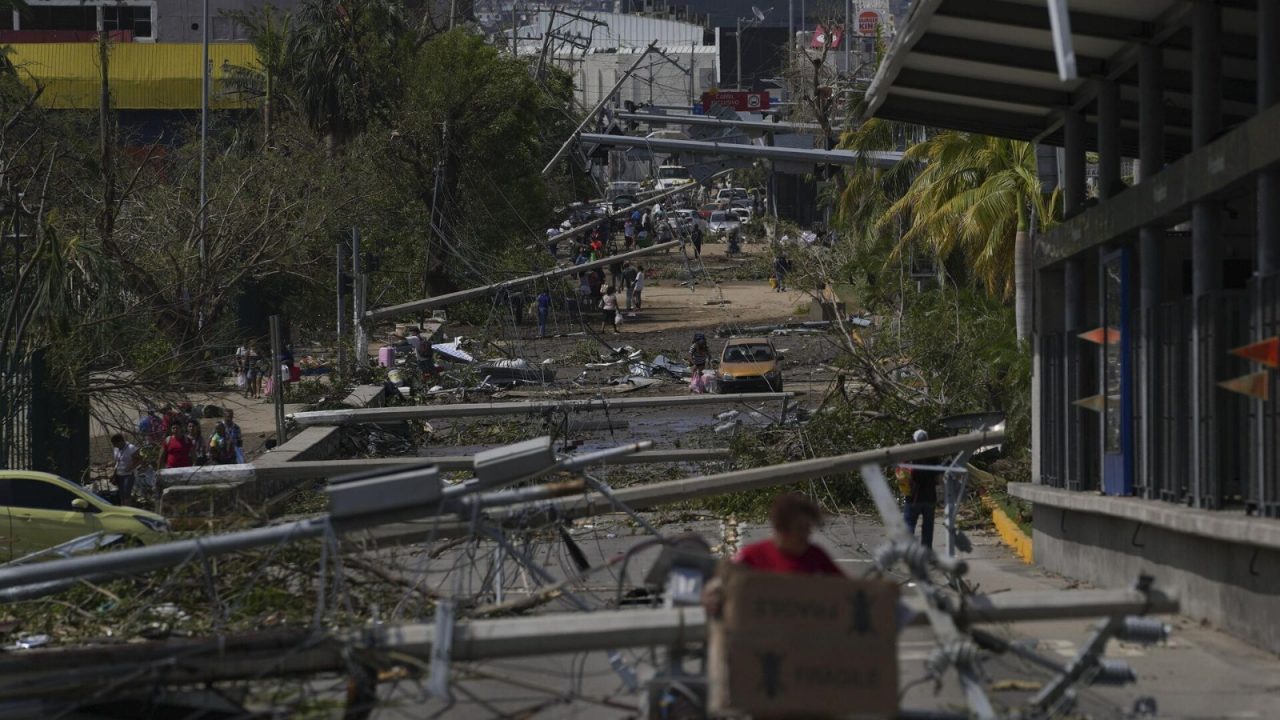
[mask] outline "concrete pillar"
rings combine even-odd
[[[1124,188],[1121,180],[1119,87],[1113,80],[1104,80],[1099,82],[1098,107],[1098,142],[1099,168],[1098,172],[1099,196],[1103,199],[1111,197]]]
[[[1259,173],[1257,181],[1257,274],[1262,277],[1280,273],[1280,167],[1273,166]],[[1280,102],[1280,4],[1273,0],[1259,0],[1256,17],[1258,35],[1257,58],[1257,89],[1258,113]]]
[[[1073,109],[1067,109],[1064,115],[1064,142],[1063,189],[1064,215],[1069,216],[1079,212],[1083,205],[1085,197],[1085,167],[1084,120],[1080,113]]]
[[[1221,334],[1212,334],[1215,305],[1213,297],[1221,287],[1221,206],[1212,200],[1194,203],[1192,211],[1192,279],[1194,306],[1191,394],[1193,399],[1192,466],[1192,497],[1197,506],[1203,507],[1214,502],[1210,485],[1226,465],[1218,456],[1227,443],[1219,441],[1215,425],[1217,365],[1221,349],[1209,346],[1209,337],[1221,340]],[[1203,149],[1221,129],[1221,8],[1211,0],[1195,0],[1192,15],[1193,44],[1192,51],[1192,143],[1195,150]]]
[[[1160,310],[1164,272],[1165,229],[1159,225],[1148,225],[1139,229],[1139,288],[1141,317],[1139,343],[1138,400],[1142,421],[1138,429],[1136,469],[1136,485],[1142,488],[1144,497],[1157,497],[1165,474],[1161,460],[1163,455],[1162,426],[1163,404],[1160,389],[1163,381],[1159,360]],[[1139,182],[1150,182],[1163,166],[1164,144],[1163,79],[1162,51],[1158,46],[1146,45],[1141,48],[1139,71]]]
[[[1256,181],[1257,213],[1255,248],[1255,282],[1251,299],[1255,319],[1261,318],[1271,298],[1264,292],[1264,279],[1273,278],[1265,284],[1277,282],[1276,276],[1280,274],[1280,166],[1271,166],[1258,173]],[[1272,107],[1280,100],[1280,4],[1273,0],[1258,0],[1256,16],[1257,44],[1257,109],[1259,113]],[[1254,500],[1260,502],[1275,502],[1275,498],[1267,498],[1268,472],[1274,472],[1276,448],[1269,440],[1267,428],[1276,421],[1268,416],[1277,399],[1274,394],[1268,401],[1253,401],[1254,416],[1251,425],[1250,490]],[[1262,340],[1267,334],[1258,323],[1259,332],[1251,339]]]
[[[1066,456],[1065,487],[1073,489],[1089,489],[1092,485],[1093,469],[1090,450],[1097,425],[1095,412],[1073,405],[1074,401],[1095,394],[1096,390],[1091,387],[1089,372],[1096,347],[1077,338],[1078,333],[1087,330],[1087,286],[1089,273],[1094,270],[1093,251],[1087,250],[1066,261],[1064,265],[1064,322],[1066,333],[1066,399],[1065,445]]]

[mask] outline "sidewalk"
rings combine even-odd
[[[1121,687],[1096,687],[1083,692],[1076,712],[1094,717],[1125,717],[1138,697],[1155,697],[1161,718],[1274,718],[1280,695],[1280,659],[1233,637],[1182,617],[1164,618],[1174,629],[1168,644],[1146,647],[1111,641],[1105,656],[1129,662],[1138,676],[1139,682]],[[1023,563],[991,533],[970,533],[975,552],[964,556],[971,568],[967,579],[982,593],[1064,590],[1087,587]],[[1064,620],[986,628],[1006,638],[1035,638],[1040,653],[1069,662],[1097,621]],[[853,575],[870,566],[866,554],[857,550],[859,542],[869,550],[884,536],[881,527],[860,521],[851,525],[847,518],[835,518],[819,538],[841,565],[852,569]],[[906,682],[923,677],[923,662],[934,647],[930,631],[914,627],[900,636],[901,681]],[[905,709],[941,708],[963,701],[953,673],[937,697],[930,682],[911,688],[902,702]],[[1042,680],[1047,675],[1016,660],[1001,658],[985,666],[992,681],[1019,679]],[[997,708],[1029,697],[1034,691],[1000,691],[989,694]],[[934,546],[945,547],[945,536],[939,524]],[[764,537],[764,529],[754,528],[743,537]]]

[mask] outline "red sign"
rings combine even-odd
[[[857,21],[858,23],[858,32],[863,35],[874,35],[879,24],[879,17],[877,13],[870,11],[864,11],[858,15]]]
[[[752,112],[770,109],[770,99],[767,92],[731,91],[705,92],[702,97],[702,104],[705,112],[713,105],[718,105],[739,111]]]
[[[811,48],[816,49],[821,49],[827,44],[827,29],[822,25],[818,25],[816,28],[812,37]],[[841,27],[831,28],[830,48],[835,49],[840,47],[843,35],[843,31]]]

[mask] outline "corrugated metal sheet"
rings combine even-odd
[[[201,48],[200,44],[123,43],[110,47],[109,78],[114,108],[124,110],[170,110],[199,109],[201,102]],[[96,43],[11,44],[13,53],[10,57],[30,85],[37,81],[46,87],[40,101],[44,106],[65,109],[93,109],[98,107],[99,81],[98,47]],[[220,43],[209,46],[212,73],[210,107],[217,109],[243,108],[247,103],[224,87],[223,81],[231,67],[257,67],[256,50],[249,43]]]

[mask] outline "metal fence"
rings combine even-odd
[[[32,442],[32,428],[29,413],[32,395],[31,361],[29,357],[17,365],[16,371],[11,374],[0,370],[0,469],[26,469],[33,467]]]
[[[1039,336],[1041,365],[1040,392],[1040,442],[1039,455],[1041,484],[1061,488],[1066,486],[1065,422],[1067,409],[1064,347],[1065,337],[1063,333],[1046,333]]]
[[[1244,491],[1247,507],[1267,517],[1280,518],[1280,387],[1273,383],[1268,399],[1247,401],[1250,407],[1249,480]],[[1255,341],[1280,335],[1280,275],[1254,278],[1250,285],[1250,295],[1255,298],[1254,311],[1251,317],[1250,340]],[[1255,365],[1248,370],[1259,369]]]
[[[1156,434],[1159,444],[1155,454],[1160,458],[1154,462],[1165,470],[1149,479],[1153,492],[1152,496],[1170,502],[1183,502],[1190,492],[1193,463],[1191,436],[1191,424],[1193,420],[1192,396],[1188,391],[1191,374],[1192,305],[1190,298],[1161,305],[1159,309],[1160,319],[1157,330],[1159,376],[1154,391],[1159,394],[1161,411]]]

